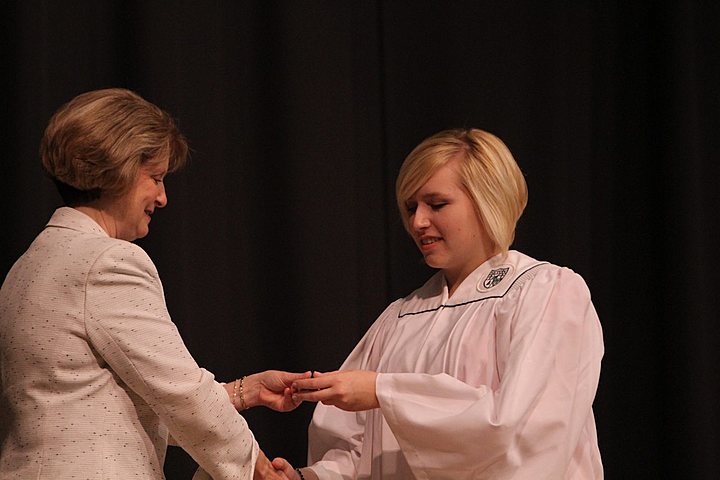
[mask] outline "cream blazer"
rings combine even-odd
[[[219,479],[252,479],[258,446],[243,417],[231,405],[226,392],[211,373],[197,366],[169,316],[157,270],[147,254],[135,244],[109,237],[95,221],[75,209],[63,207],[56,211],[45,228],[9,272],[0,292],[0,479],[162,479],[164,457],[170,436],[196,460],[205,472],[199,471],[197,477]]]

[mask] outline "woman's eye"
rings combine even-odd
[[[442,202],[440,203],[436,203],[431,205],[431,208],[434,210],[439,210],[448,204],[446,203],[448,202]]]
[[[416,205],[406,206],[407,212],[407,213],[411,215],[415,213],[417,209],[417,207]]]

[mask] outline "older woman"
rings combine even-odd
[[[527,202],[525,179],[507,147],[494,135],[474,129],[443,131],[425,140],[407,156],[397,179],[397,201],[405,226],[429,266],[440,270],[414,293],[391,304],[373,325],[338,371],[295,382],[297,400],[319,401],[310,427],[309,466],[295,472],[283,458],[272,461],[291,478],[350,479],[599,479],[603,477],[592,406],[598,383],[603,347],[601,327],[584,280],[574,272],[511,250],[516,224]]]
[[[128,90],[106,89],[81,94],[58,110],[50,121],[41,144],[42,169],[54,180],[66,205],[58,209],[24,255],[13,266],[0,290],[0,379],[1,395],[0,478],[67,479],[163,479],[163,461],[170,437],[200,464],[199,477],[222,479],[281,478],[263,454],[238,410],[261,404],[283,411],[295,408],[287,387],[303,375],[269,371],[222,385],[195,363],[170,319],[157,270],[147,254],[131,241],[147,235],[152,216],[168,203],[163,178],[183,165],[189,148],[170,115]]]

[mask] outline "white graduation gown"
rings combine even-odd
[[[391,304],[371,327],[341,367],[345,370],[361,369],[379,371],[376,384],[380,409],[354,413],[318,404],[309,429],[308,463],[321,479],[554,479],[601,479],[603,475],[592,408],[599,379],[603,345],[601,327],[584,280],[572,270],[537,261],[515,250],[489,259],[464,280],[450,299],[443,274],[439,272],[412,294]]]

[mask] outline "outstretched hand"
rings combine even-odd
[[[256,461],[254,474],[253,476],[253,480],[296,480],[293,478],[288,478],[282,470],[277,470],[261,450],[260,450]]]
[[[286,459],[279,457],[272,460],[272,465],[278,472],[282,472],[289,480],[301,480],[298,473]]]
[[[362,411],[380,407],[376,394],[376,385],[377,371],[354,370],[354,371],[338,371],[326,373],[314,372],[314,378],[305,378],[296,380],[292,385],[293,389],[292,399],[296,402],[309,401],[319,401],[326,405],[331,405],[347,411]]]
[[[246,376],[243,382],[245,404],[248,408],[257,405],[262,405],[277,411],[284,412],[290,411],[296,408],[302,401],[293,399],[292,394],[291,387],[294,381],[310,377],[311,372],[299,373],[295,373],[273,370],[266,371]]]

